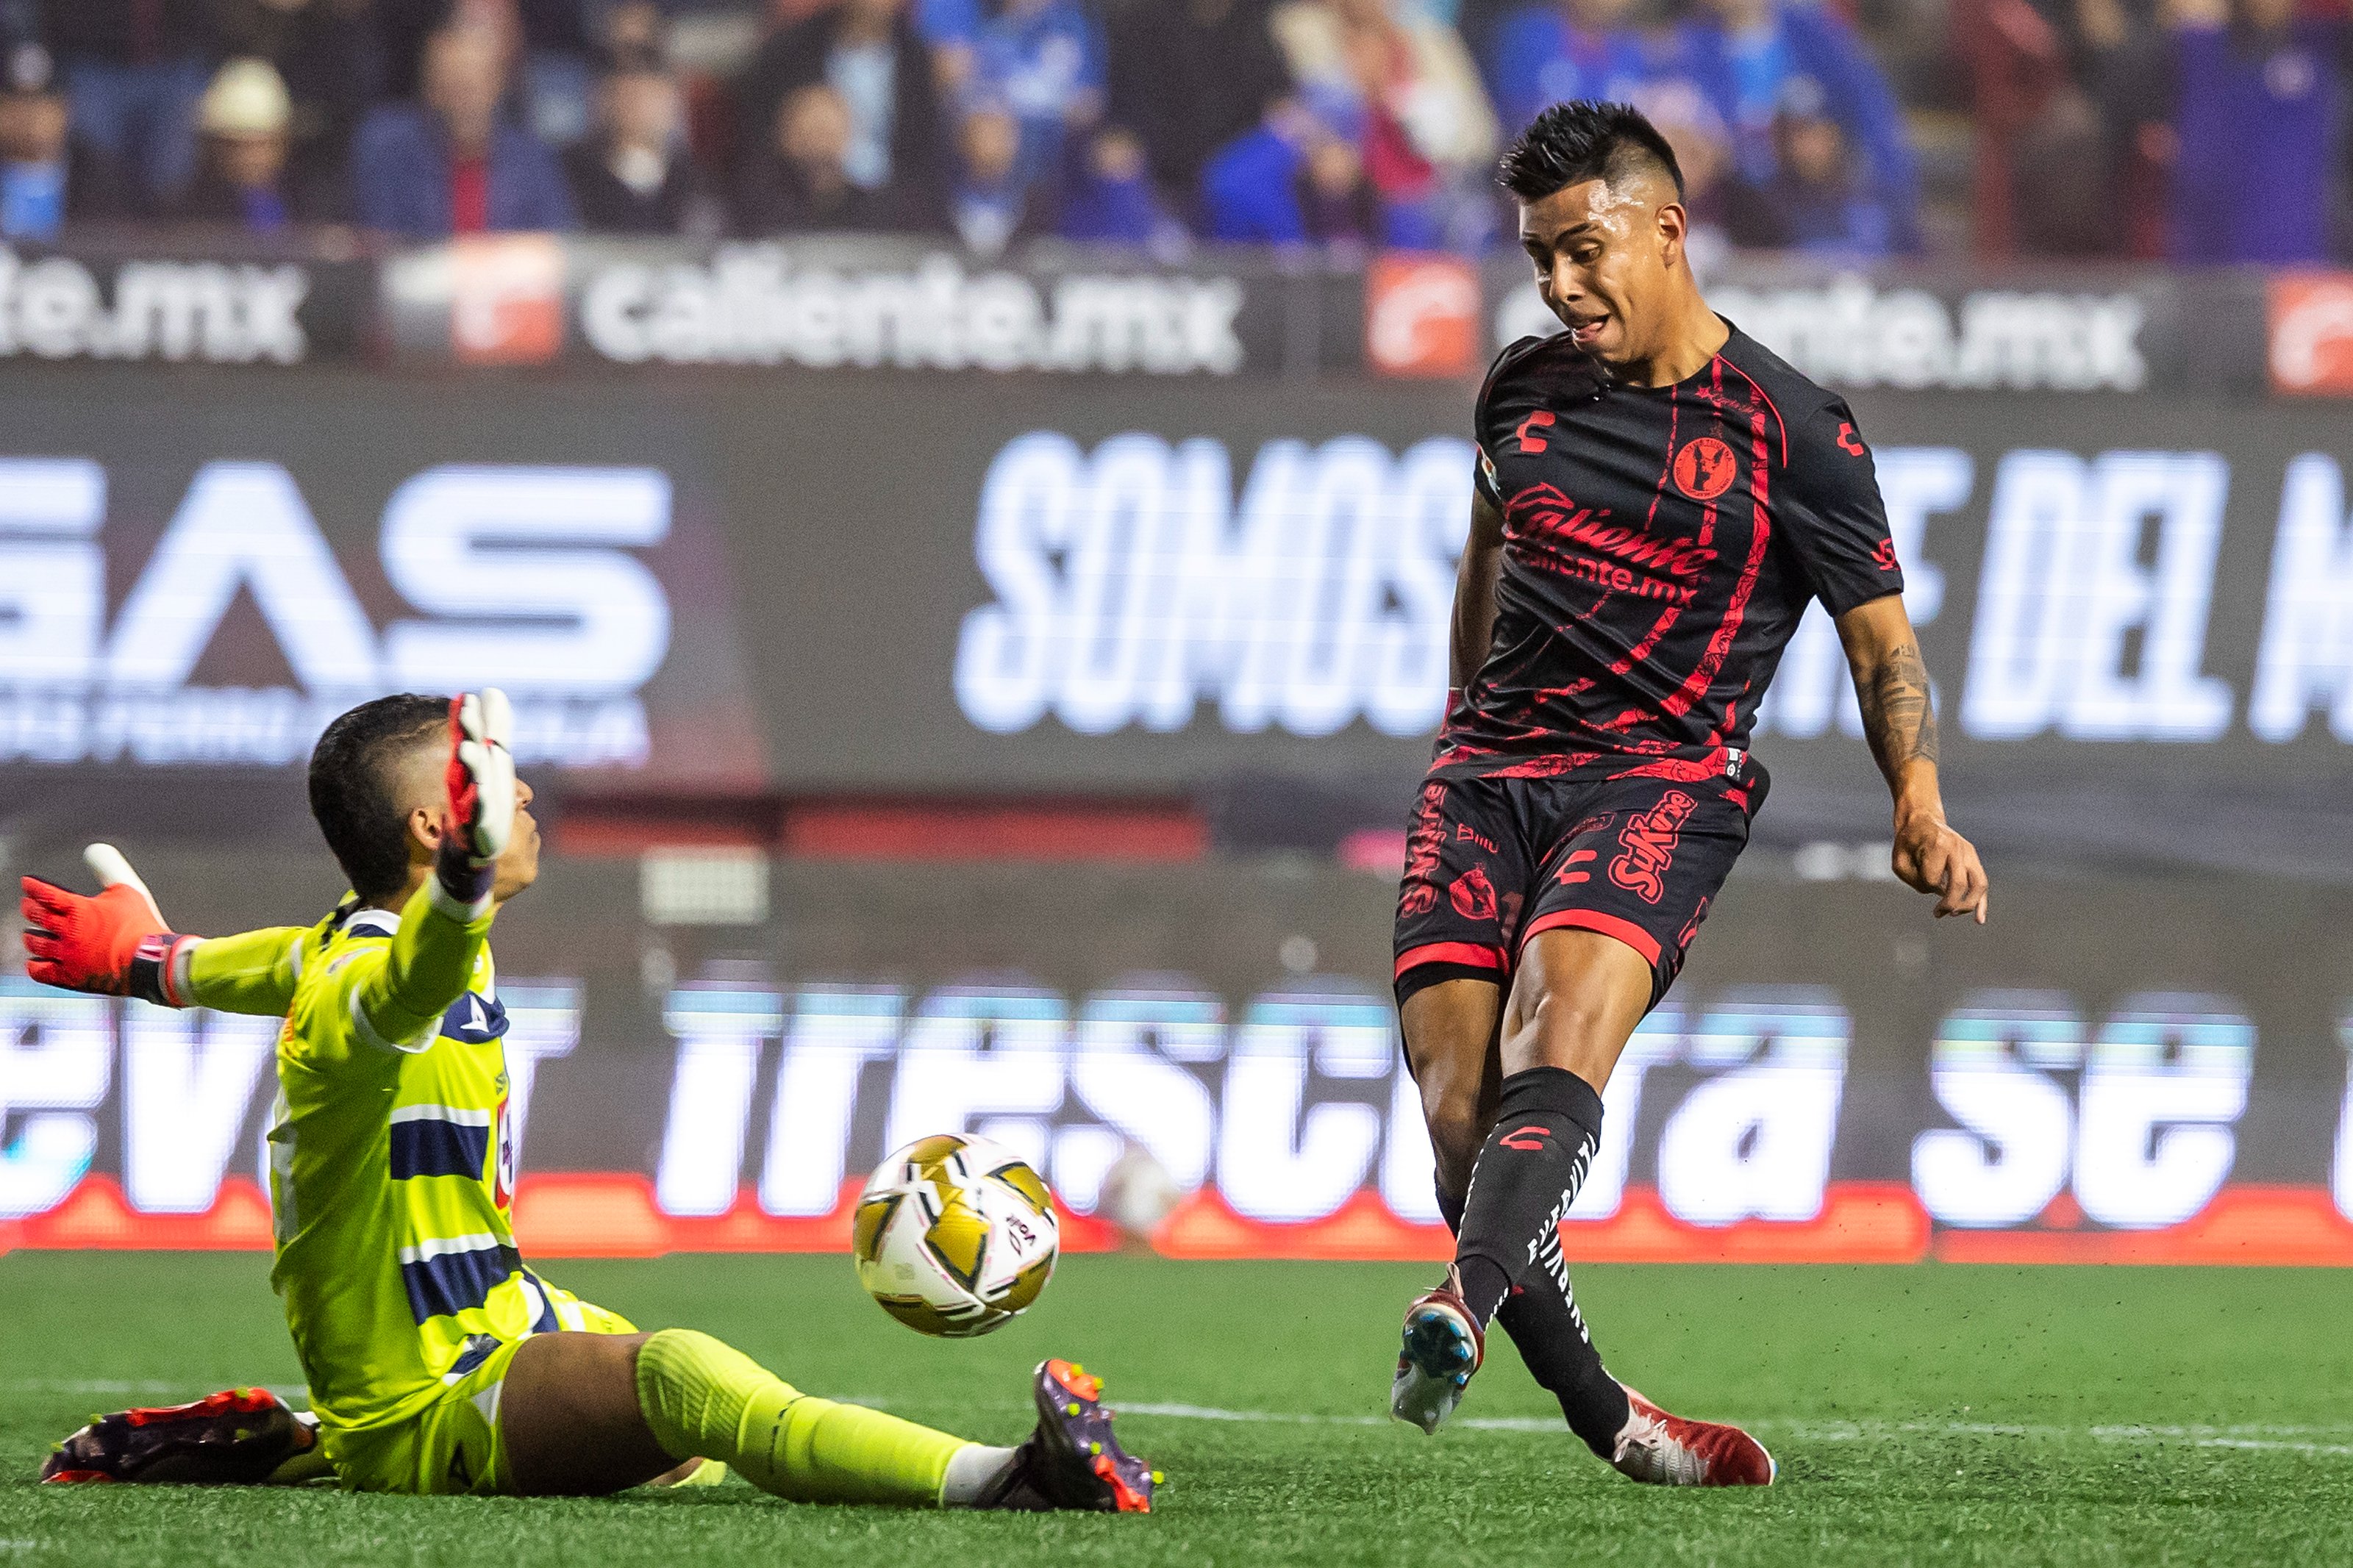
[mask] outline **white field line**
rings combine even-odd
[[[231,1381],[200,1384],[181,1380],[74,1380],[26,1379],[0,1382],[0,1392],[83,1396],[121,1396],[198,1398],[225,1387],[255,1385]],[[308,1388],[304,1385],[262,1384],[267,1390],[300,1406],[308,1405]]]
[[[1758,1429],[1812,1442],[1865,1441],[1900,1436],[1994,1437],[2046,1442],[2162,1443],[2210,1448],[2290,1452],[2333,1457],[2353,1457],[2353,1441],[2320,1441],[2324,1437],[2353,1437],[2353,1425],[2206,1426],[2131,1425],[2076,1426],[1955,1421],[1819,1421],[1767,1418],[1751,1423]],[[1375,1426],[1390,1424],[1376,1415],[1245,1411],[1184,1404],[1113,1401],[1118,1414],[1206,1421],[1314,1426]],[[1482,1431],[1567,1434],[1560,1419],[1540,1417],[1463,1417],[1449,1423],[1452,1426]]]
[[[47,1394],[79,1395],[162,1395],[178,1392],[190,1385],[176,1381],[138,1380],[58,1380],[28,1379],[10,1381],[0,1386],[12,1393]]]

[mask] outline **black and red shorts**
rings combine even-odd
[[[1653,1005],[1669,989],[1710,903],[1747,841],[1750,816],[1765,794],[1763,772],[1744,759],[1740,773],[1694,782],[1652,776],[1430,778],[1422,784],[1409,831],[1396,931],[1394,972],[1398,1001],[1440,980],[1473,975],[1508,986],[1522,945],[1538,931],[1567,927],[1595,931],[1624,942],[1648,960],[1654,976]]]

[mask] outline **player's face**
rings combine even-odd
[[[1672,259],[1679,254],[1682,208],[1672,203],[1662,212],[1654,181],[1636,178],[1613,186],[1599,179],[1577,184],[1520,205],[1520,236],[1534,268],[1538,289],[1546,305],[1567,328],[1578,346],[1609,366],[1628,366],[1647,360],[1652,352],[1651,332],[1660,313],[1648,307],[1659,297]]]
[[[402,781],[410,825],[412,865],[429,863],[438,842],[438,827],[446,801],[444,775],[448,753],[446,740],[436,731],[416,748],[406,763]],[[517,819],[507,847],[495,864],[492,889],[493,899],[501,903],[532,885],[537,875],[542,835],[530,807],[535,794],[528,784],[517,778]]]
[[[537,875],[541,845],[540,828],[529,808],[534,795],[530,784],[517,778],[517,809],[513,832],[506,847],[494,866],[493,899],[501,904],[533,884]]]

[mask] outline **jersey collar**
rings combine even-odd
[[[343,924],[343,934],[349,936],[368,935],[391,937],[397,932],[400,917],[393,911],[371,908],[356,910]]]

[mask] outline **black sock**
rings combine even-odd
[[[1557,1398],[1570,1429],[1601,1458],[1609,1458],[1630,1410],[1622,1386],[1606,1372],[1570,1291],[1540,1269],[1509,1293],[1496,1315],[1536,1382]]]
[[[1459,1235],[1462,1222],[1464,1208],[1463,1200],[1445,1190],[1443,1186],[1436,1186],[1436,1198],[1441,1218],[1451,1234]]]
[[[1605,1460],[1611,1456],[1630,1412],[1623,1388],[1607,1372],[1569,1289],[1556,1289],[1552,1278],[1532,1277],[1528,1284],[1511,1289],[1493,1320],[1504,1328],[1536,1383],[1556,1396],[1571,1430]],[[1437,1205],[1449,1230],[1460,1233],[1464,1207],[1462,1200],[1439,1186]]]
[[[1557,1226],[1578,1190],[1599,1144],[1602,1116],[1601,1097],[1588,1083],[1565,1069],[1541,1066],[1508,1076],[1502,1085],[1498,1119],[1478,1157],[1459,1231],[1457,1260],[1467,1306],[1481,1326],[1492,1320],[1508,1291],[1543,1260],[1566,1295],[1566,1271],[1557,1247]]]

